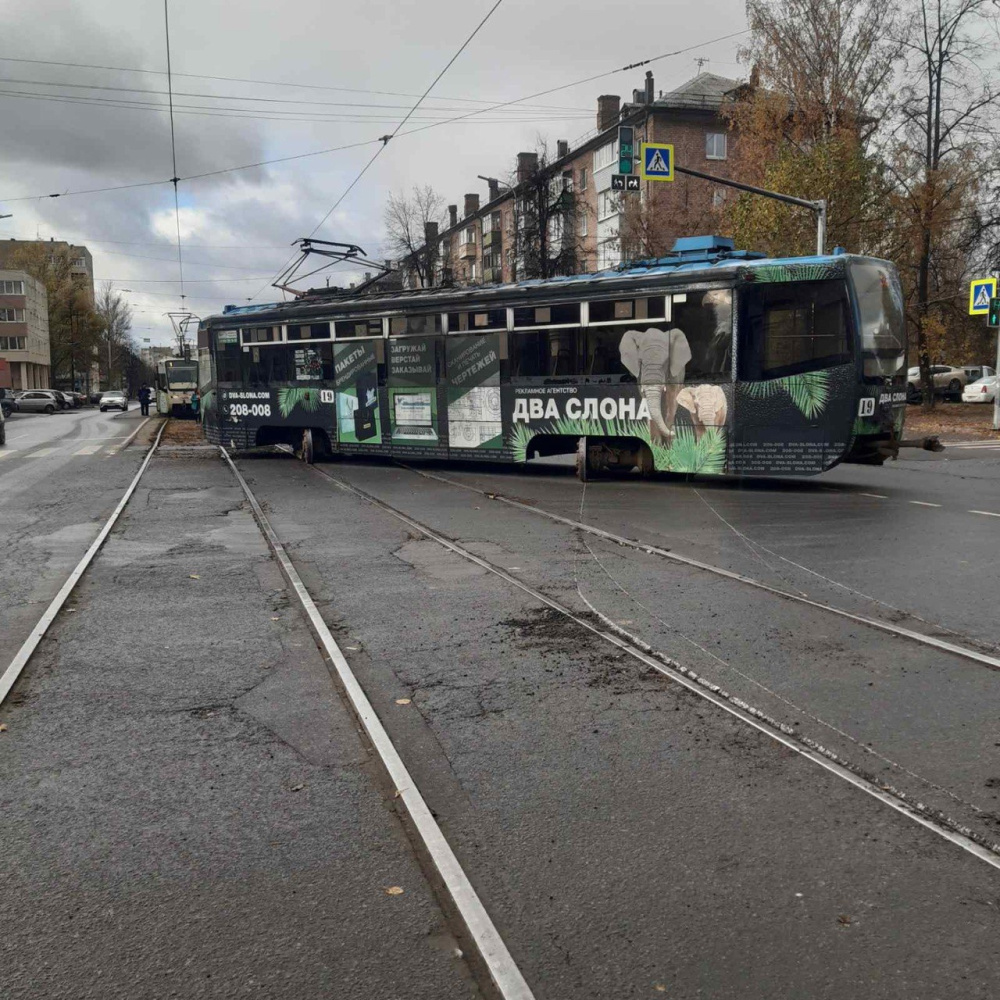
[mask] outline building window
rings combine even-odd
[[[706,159],[723,160],[727,159],[727,135],[724,133],[706,133]]]
[[[82,257],[78,257],[73,259],[72,264],[73,267],[82,268],[86,267],[86,259]]]
[[[0,337],[0,350],[26,350],[26,337]]]
[[[619,213],[619,199],[618,195],[610,191],[604,191],[599,193],[598,202],[598,222],[603,221]]]
[[[476,262],[472,262],[470,266],[470,280],[474,282],[478,280],[478,271]]]
[[[0,294],[19,295],[24,295],[24,281],[0,281]]]
[[[618,142],[617,139],[612,142],[605,145],[596,150],[594,154],[594,173],[609,166],[610,166],[618,160]]]
[[[474,226],[470,226],[470,227],[463,229],[460,238],[460,246],[471,245],[475,245],[476,241],[476,230]]]
[[[0,322],[20,323],[24,323],[24,309],[6,308],[0,308]]]
[[[584,209],[580,214],[578,232],[581,237],[586,237],[588,234],[588,212],[585,207]]]
[[[718,208],[725,204],[725,191],[721,188],[717,188],[713,191],[712,200],[713,207]]]
[[[585,167],[580,169],[579,178],[579,190],[584,192],[587,188],[588,178],[588,172]]]

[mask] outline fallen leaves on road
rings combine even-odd
[[[189,574],[189,578],[192,579],[197,580],[201,577],[197,574]]]
[[[838,916],[838,923],[846,926],[851,924],[851,917],[848,915],[842,914]]]
[[[392,896],[401,895],[404,891],[402,887],[398,886],[391,886],[385,889],[385,894]]]
[[[271,620],[274,621],[278,621],[280,620],[280,616],[271,616]]]
[[[301,790],[305,787],[303,783],[299,783],[299,784],[292,786],[290,790],[293,792],[297,792]]]
[[[4,732],[8,731],[8,727],[6,724],[0,723],[0,732]]]
[[[399,698],[394,702],[398,705],[407,705],[411,704],[411,698]]]

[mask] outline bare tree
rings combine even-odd
[[[572,172],[553,173],[545,141],[539,138],[536,151],[536,161],[527,176],[514,174],[509,185],[513,192],[513,228],[511,245],[508,250],[513,279],[546,278],[577,273],[580,267],[584,249],[580,231],[581,213],[587,211],[585,204],[579,203],[575,193]]]
[[[421,186],[415,185],[410,193],[390,193],[384,212],[384,224],[386,232],[386,249],[390,256],[405,261],[405,265],[415,276],[421,287],[427,287],[433,283],[437,251],[437,241],[426,242],[427,223],[441,224],[445,214],[444,198],[427,185]]]
[[[98,292],[95,310],[100,321],[101,341],[99,352],[99,364],[104,373],[105,384],[110,388],[115,380],[122,386],[134,349],[130,334],[132,322],[132,307],[110,281],[102,283]]]
[[[995,117],[1000,99],[1000,83],[990,69],[991,50],[987,45],[987,34],[997,29],[997,5],[991,0],[916,0],[915,10],[899,39],[907,60],[907,78],[900,95],[899,112],[892,135],[894,145],[888,163],[897,191],[897,223],[902,235],[899,264],[910,272],[912,292],[907,303],[910,322],[916,333],[917,352],[925,409],[934,405],[930,368],[934,349],[940,347],[944,333],[959,312],[957,286],[967,276],[983,218],[976,205],[984,195],[996,198],[997,163]]]

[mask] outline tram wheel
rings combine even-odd
[[[307,464],[314,464],[314,450],[312,429],[307,428],[303,430],[302,437],[301,446],[299,454],[302,460]]]
[[[579,437],[576,455],[576,473],[579,480],[584,483],[588,481],[589,477],[587,442],[587,436]]]

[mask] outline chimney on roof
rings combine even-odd
[[[476,214],[479,210],[479,202],[480,198],[478,193],[467,193],[464,197],[464,217],[468,217]]]
[[[457,224],[457,205],[448,205],[449,221],[449,227],[455,227]]]
[[[631,103],[638,105],[644,103],[645,93],[644,89],[633,89],[633,102]]]
[[[645,104],[652,104],[654,101],[654,96],[655,92],[654,87],[654,79],[652,71],[647,71],[645,78]]]
[[[567,140],[557,140],[557,157],[560,159],[566,157],[569,152],[569,144]]]
[[[603,95],[598,97],[597,108],[597,130],[602,132],[616,124],[620,116],[620,95]]]
[[[392,270],[392,260],[387,258],[388,259],[384,259],[384,267],[386,271]]]
[[[528,180],[538,172],[538,156],[537,152],[526,152],[522,151],[517,154],[517,182],[520,184]]]
[[[425,244],[430,245],[438,240],[438,223],[435,221],[426,221],[424,227]]]
[[[490,203],[500,197],[500,189],[499,180],[495,178],[488,178],[488,187],[489,191],[488,198]]]

